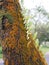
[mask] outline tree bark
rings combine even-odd
[[[13,20],[12,18],[13,22],[11,24],[8,18],[8,16],[7,18],[5,14],[3,19],[2,17],[2,22],[6,22],[4,24],[5,28],[3,29],[2,30],[2,47],[3,53],[4,65],[47,65],[47,63],[46,63],[44,58],[42,56],[38,50],[35,46],[35,44],[34,46],[35,40],[32,40],[30,37],[30,40],[27,40],[27,37],[25,36],[27,36],[25,27],[23,23],[24,22],[23,17],[21,13],[21,6],[20,8],[19,0],[4,0],[3,5],[6,11],[7,14],[7,12],[12,16]],[[3,26],[3,23],[2,24]]]

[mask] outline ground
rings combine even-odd
[[[48,64],[49,65],[49,53],[48,51],[45,55],[45,58]]]
[[[3,65],[3,61],[4,60],[0,59],[0,65]]]

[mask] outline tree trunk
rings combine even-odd
[[[30,40],[27,40],[27,37],[25,36],[27,36],[25,27],[23,23],[24,19],[23,21],[23,17],[21,13],[21,8],[18,0],[4,0],[4,1],[3,5],[6,11],[6,13],[9,13],[12,18],[12,22],[13,21],[11,24],[8,18],[7,16],[6,18],[6,15],[3,16],[2,21],[2,47],[3,53],[4,65],[47,65],[44,58],[42,56],[38,50],[35,46],[34,43],[35,43],[33,39],[32,41],[31,37]]]

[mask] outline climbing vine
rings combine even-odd
[[[9,21],[8,17],[4,15],[4,18],[2,18],[2,22],[3,22],[2,26],[6,27],[3,29],[2,30],[2,45],[3,53],[4,65],[47,65],[44,58],[42,57],[38,50],[35,46],[35,44],[34,46],[35,40],[32,40],[31,35],[30,38],[31,39],[27,40],[27,35],[25,25],[22,23],[24,22],[23,17],[21,13],[22,9],[21,11],[21,8],[19,4],[19,1],[17,0],[5,0],[4,2],[4,6],[6,9],[6,11],[10,14],[13,19],[13,23],[9,23]],[[7,5],[6,3],[7,1]]]

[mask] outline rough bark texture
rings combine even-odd
[[[8,18],[6,18],[5,15],[3,16],[2,21],[3,22],[6,22],[6,24],[5,24],[5,28],[3,24],[5,23],[3,23],[2,22],[3,27],[2,30],[3,28],[2,33],[2,45],[3,53],[4,65],[47,65],[44,58],[43,58],[38,50],[38,48],[37,50],[34,44],[36,42],[30,38],[30,40],[27,40],[26,34],[27,36],[26,31],[26,30],[23,23],[23,17],[21,13],[21,8],[18,0],[4,0],[3,5],[6,11],[6,14],[8,12],[11,16],[12,17],[12,21],[13,21],[11,25],[9,21]],[[9,22],[7,22],[6,21],[7,21]]]

